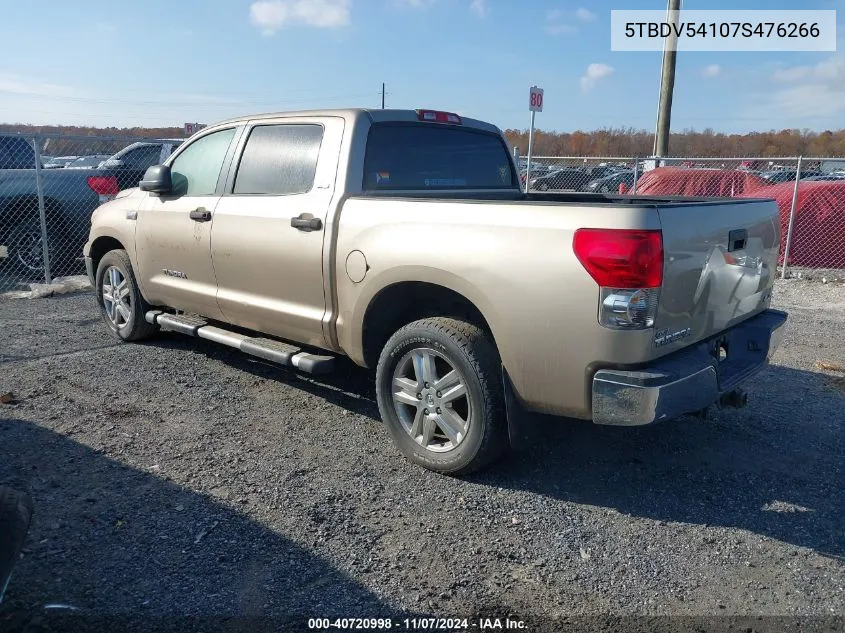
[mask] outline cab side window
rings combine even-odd
[[[237,195],[286,195],[307,193],[313,187],[320,148],[323,136],[323,127],[315,124],[280,124],[256,126],[250,133],[238,167],[233,192]]]
[[[171,172],[174,196],[201,196],[214,194],[226,154],[235,132],[235,128],[229,128],[212,133],[200,138],[188,145],[174,161],[171,166]]]

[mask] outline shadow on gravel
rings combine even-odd
[[[165,348],[178,349],[189,349],[205,355],[216,362],[222,362],[239,371],[243,371],[260,378],[274,380],[311,394],[344,409],[380,422],[374,389],[374,373],[357,366],[346,358],[338,358],[335,371],[331,374],[323,376],[311,376],[252,357],[237,350],[199,339],[171,333],[163,333],[143,344]]]
[[[472,480],[480,484],[529,491],[567,501],[611,508],[630,515],[662,521],[739,528],[838,558],[845,556],[845,532],[842,528],[845,505],[845,420],[842,416],[845,399],[824,375],[772,365],[748,386],[750,391],[748,409],[718,412],[709,421],[687,418],[643,428],[614,428],[554,419],[541,419],[533,449],[501,466],[476,475]]]
[[[0,420],[0,480],[28,486],[35,500],[35,514],[22,559],[14,571],[6,599],[0,607],[1,631],[126,631],[130,630],[217,631],[306,630],[308,617],[397,617],[401,614],[327,562],[235,510],[160,477],[117,463],[63,436],[22,420]],[[43,610],[49,604],[69,605],[80,610],[68,616],[69,610]]]
[[[600,427],[584,422],[538,416],[532,447],[469,478],[473,483],[536,493],[572,502],[612,508],[630,515],[662,521],[739,528],[836,557],[845,557],[845,533],[842,529],[845,501],[845,426],[842,420],[845,394],[821,374],[772,365],[749,384],[749,407],[717,413],[708,421],[688,418],[641,428]],[[157,339],[152,344],[169,347],[189,347],[236,368],[301,389],[355,413],[379,420],[371,373],[343,361],[334,375],[304,379],[291,371],[251,359],[239,352],[177,335]]]

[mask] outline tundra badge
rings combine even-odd
[[[668,329],[659,330],[655,333],[654,344],[656,347],[660,347],[688,337],[691,333],[691,328],[688,327],[671,333]]]

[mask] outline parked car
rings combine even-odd
[[[769,309],[778,256],[777,204],[770,200],[709,201],[612,198],[591,203],[583,194],[523,194],[503,133],[493,125],[445,112],[375,109],[280,113],[232,119],[203,129],[162,165],[149,168],[139,186],[96,209],[83,253],[107,329],[122,341],[143,340],[162,328],[205,339],[309,374],[330,372],[341,355],[375,371],[375,388],[380,414],[400,451],[417,464],[441,473],[466,473],[488,464],[524,435],[529,410],[612,425],[643,425],[706,409],[710,405],[744,406],[741,382],[763,367],[781,339],[787,314]]]
[[[63,168],[72,162],[78,159],[78,156],[62,156],[51,158],[49,162],[44,162],[43,167],[45,169],[54,169]]]
[[[828,173],[820,175],[803,178],[801,180],[814,181],[822,181],[839,182],[845,180],[845,174],[839,173]]]
[[[12,135],[0,135],[0,169],[29,169],[35,167],[35,158],[34,149],[26,138]]]
[[[69,169],[92,169],[97,167],[104,161],[109,159],[111,155],[94,154],[92,155],[82,156],[66,164],[64,168]]]
[[[618,171],[609,175],[591,181],[583,188],[587,191],[601,193],[618,193],[620,185],[624,184],[626,188],[632,188],[635,181],[635,172],[631,170],[627,171]]]
[[[538,177],[543,176],[553,171],[553,168],[546,165],[536,165],[532,163],[531,168],[531,179]],[[520,179],[523,184],[526,182],[527,174],[527,169],[520,170]]]
[[[577,168],[564,168],[558,169],[547,174],[533,179],[530,183],[529,189],[539,191],[559,190],[568,191],[582,191],[591,178],[589,173],[585,170]]]
[[[610,176],[624,169],[620,167],[612,165],[599,165],[597,166],[587,167],[585,168],[591,180],[594,180]]]
[[[776,184],[784,182],[793,181],[796,179],[797,169],[778,169],[760,173],[759,175],[771,184]],[[824,175],[822,172],[815,170],[802,170],[800,179],[813,178]]]
[[[147,167],[164,161],[183,140],[177,139],[134,143],[102,162],[99,167],[88,169],[50,169],[42,172],[43,196],[48,223],[48,241],[52,255],[51,272],[64,274],[81,265],[79,252],[88,232],[91,214],[100,203],[111,199],[124,189],[136,187]],[[5,257],[0,258],[0,265],[13,268],[15,277],[36,279],[43,274],[44,267],[38,195],[37,196],[34,150],[23,138],[23,148],[14,153],[17,168],[0,169],[0,251]],[[28,149],[28,155],[23,156],[23,150]]]

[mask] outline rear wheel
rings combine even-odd
[[[476,325],[449,318],[430,318],[410,323],[395,333],[384,347],[377,367],[376,386],[379,410],[397,446],[408,459],[426,468],[440,473],[465,474],[483,467],[503,454],[507,448],[507,427],[499,356],[490,335]]]
[[[103,317],[110,330],[119,338],[125,341],[137,341],[151,336],[158,328],[145,320],[145,314],[151,307],[141,296],[129,257],[124,250],[112,250],[104,255],[100,261],[95,275],[97,299]]]
[[[40,221],[37,216],[21,220],[10,229],[4,242],[7,249],[6,264],[17,274],[28,280],[43,280],[44,271],[43,242]]]
[[[540,191],[548,191],[549,187],[548,183],[544,182],[542,182],[538,184],[536,188]]]

